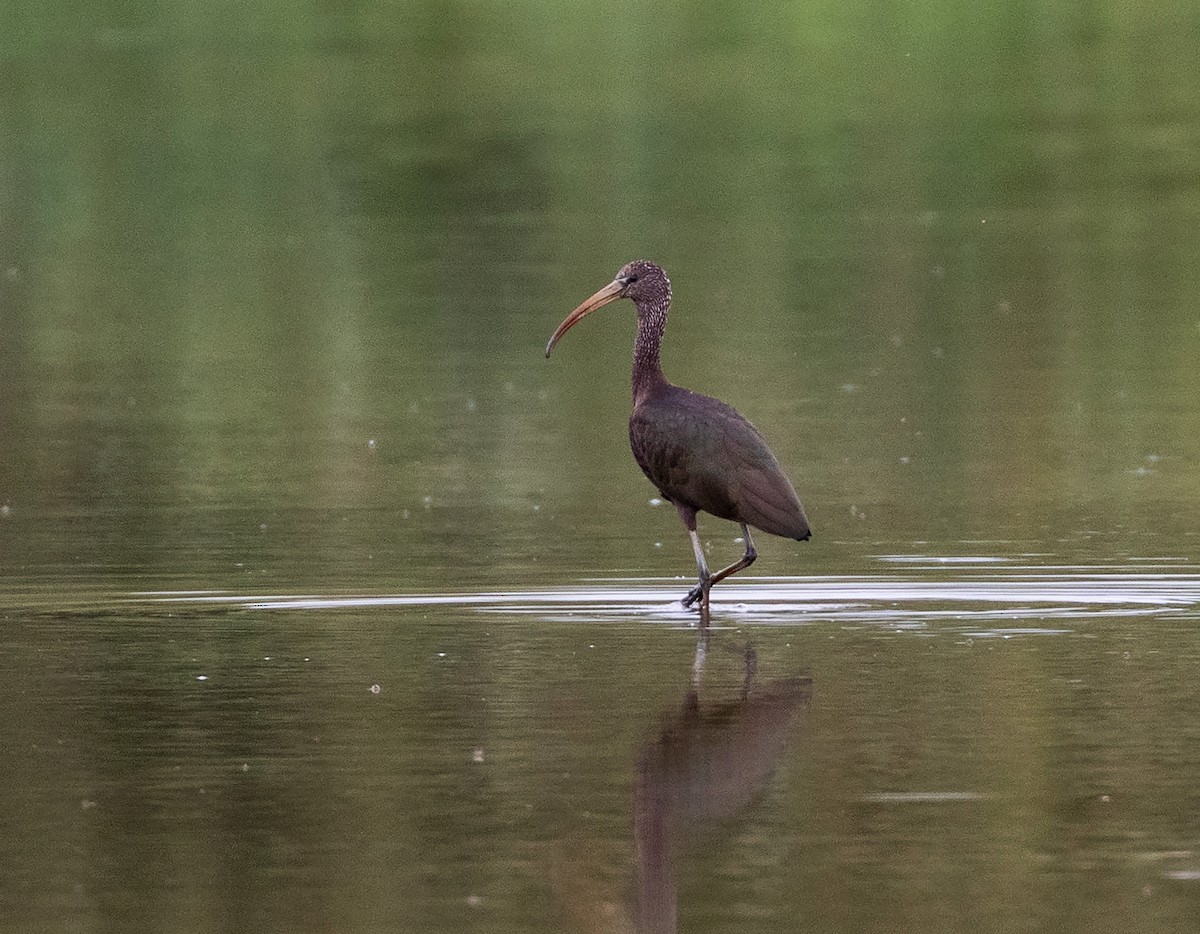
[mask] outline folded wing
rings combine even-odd
[[[794,488],[758,430],[731,407],[715,399],[674,387],[636,407],[630,420],[630,442],[635,457],[649,479],[668,499],[725,519],[742,522],[769,533],[805,541],[811,534],[806,514]]]

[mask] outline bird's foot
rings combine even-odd
[[[704,593],[702,585],[697,584],[681,601],[683,608],[691,608],[693,604],[702,599]]]

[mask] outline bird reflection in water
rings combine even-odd
[[[635,891],[632,915],[597,897],[595,890],[576,879],[569,897],[574,930],[663,934],[678,930],[678,897],[676,865],[688,837],[719,821],[730,820],[745,810],[763,791],[786,750],[798,715],[807,707],[811,694],[811,679],[795,675],[755,686],[756,656],[751,646],[745,649],[745,677],[735,699],[703,704],[700,687],[710,635],[703,630],[698,637],[692,680],[677,710],[667,711],[662,729],[644,744],[637,761],[634,797]]]

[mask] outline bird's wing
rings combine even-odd
[[[722,422],[720,435],[725,453],[726,475],[725,481],[730,499],[734,503],[738,519],[767,532],[793,538],[805,538],[809,533],[808,522],[794,488],[758,429],[733,409],[726,406],[719,416]]]
[[[743,521],[770,533],[801,539],[808,534],[808,523],[794,489],[758,430],[735,410],[717,400],[689,393],[687,397],[670,405],[646,406],[631,418],[630,433],[634,454],[646,474],[669,498],[725,519]]]
[[[743,421],[750,432],[735,433],[728,443],[732,462],[736,464],[731,495],[736,502],[740,520],[770,533],[798,539],[806,539],[810,533],[808,521],[794,487],[753,425]]]

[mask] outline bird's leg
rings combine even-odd
[[[701,573],[701,581],[683,600],[684,606],[689,606],[702,596],[708,601],[708,589],[725,578],[747,567],[753,563],[757,556],[747,525],[743,522],[741,526],[746,548],[743,557],[736,562],[709,577],[706,566]],[[697,550],[698,560],[702,560],[702,554],[699,550],[698,538],[696,532],[692,530],[693,545]]]
[[[697,599],[701,599],[701,606],[702,622],[707,622],[706,618],[709,604],[709,588],[711,584],[712,577],[708,569],[704,553],[693,518],[689,532],[696,559],[699,578],[699,582],[682,601],[683,607],[690,607]]]

